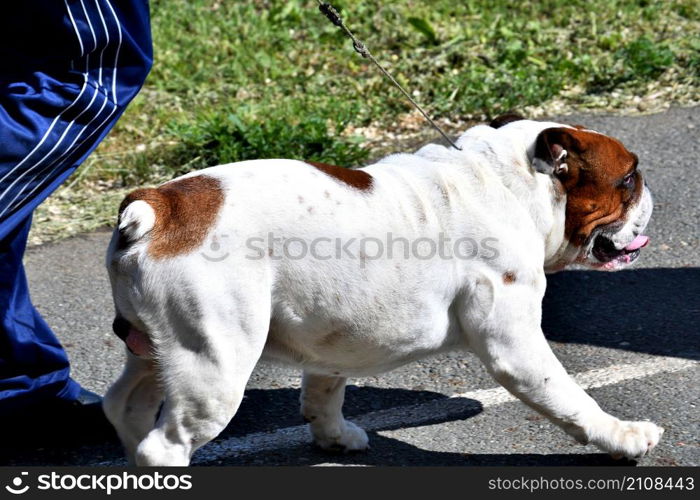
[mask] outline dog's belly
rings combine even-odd
[[[393,314],[352,314],[363,309],[359,303],[350,308],[322,309],[304,316],[296,315],[293,303],[277,304],[276,311],[272,318],[263,357],[300,367],[308,371],[322,374],[348,376],[367,376],[387,371],[432,354],[465,346],[456,318],[450,317],[449,308],[429,300],[405,300],[408,307]],[[385,311],[385,305],[373,301],[374,311]]]
[[[330,329],[328,334],[318,336],[316,340],[308,343],[291,333],[279,331],[273,322],[263,354],[263,359],[271,360],[298,367],[310,372],[338,376],[369,376],[385,372],[433,354],[462,347],[459,339],[453,338],[446,333],[443,344],[429,345],[418,340],[403,343],[400,349],[393,350],[378,338],[370,334],[364,335],[349,334],[345,331]]]

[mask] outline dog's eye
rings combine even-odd
[[[623,179],[622,184],[626,187],[631,187],[634,185],[635,181],[635,177],[636,171],[633,171],[625,176]]]

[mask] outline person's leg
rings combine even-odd
[[[0,416],[18,412],[29,406],[51,398],[74,400],[80,391],[79,385],[69,378],[69,365],[67,357],[55,336],[31,303],[22,258],[32,218],[28,218],[0,242],[0,402]]]
[[[94,149],[114,125],[145,80],[152,62],[148,0],[96,0],[87,2],[44,0],[24,0],[10,3],[0,18],[0,53],[7,69],[0,76],[0,417],[20,409],[50,401],[72,401],[80,395],[80,387],[70,379],[67,357],[55,336],[31,304],[22,259],[33,210],[69,176]]]

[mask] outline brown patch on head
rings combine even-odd
[[[122,202],[119,210],[120,218],[124,209],[131,203],[138,200],[147,202],[155,213],[155,224],[150,233],[148,252],[150,256],[157,259],[185,254],[201,246],[216,220],[224,200],[224,194],[219,180],[206,175],[199,175],[169,182],[157,188],[140,189],[130,193]],[[122,242],[127,239],[122,235],[120,239],[120,246],[128,244]]]
[[[601,226],[624,221],[630,207],[640,200],[644,183],[641,175],[636,169],[638,161],[637,156],[627,150],[620,141],[605,135],[590,131],[563,127],[544,130],[537,139],[535,157],[551,166],[555,171],[554,175],[560,182],[566,194],[566,214],[565,235],[574,245],[581,246],[588,240],[593,230]],[[562,149],[566,151],[566,157],[561,156]]]
[[[489,126],[497,129],[506,125],[509,123],[516,121],[524,120],[525,118],[519,114],[514,112],[508,112],[497,117],[490,122]]]
[[[506,285],[514,283],[516,280],[516,274],[512,271],[506,271],[502,276],[503,281]]]
[[[373,179],[371,175],[364,171],[351,169],[322,163],[308,161],[307,163],[315,167],[330,176],[352,187],[361,191],[368,191],[372,188]]]

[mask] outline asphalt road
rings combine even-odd
[[[698,397],[700,345],[700,170],[696,151],[700,140],[700,107],[641,117],[574,116],[561,119],[617,136],[640,157],[640,164],[654,193],[655,212],[647,232],[653,240],[634,269],[616,273],[569,271],[550,276],[544,307],[544,329],[557,356],[608,412],[625,419],[651,419],[667,429],[660,445],[637,465],[700,465]],[[371,449],[365,453],[333,456],[316,450],[309,443],[298,410],[299,374],[295,369],[260,363],[251,379],[242,407],[225,432],[213,443],[194,455],[197,464],[256,465],[348,464],[369,465],[633,465],[629,462],[615,462],[592,447],[578,445],[534,412],[501,392],[472,355],[454,354],[425,360],[377,377],[350,381],[344,413],[369,430]],[[121,371],[122,344],[111,332],[112,309],[109,287],[102,264],[109,233],[99,232],[36,248],[28,252],[27,263],[34,301],[69,352],[75,378],[88,388],[102,393]],[[122,456],[118,444],[107,444],[71,448],[15,449],[0,456],[0,463],[20,465],[119,464]]]

